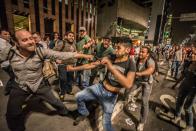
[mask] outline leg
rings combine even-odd
[[[175,75],[174,78],[177,79],[178,71],[180,66],[180,62],[178,61],[176,61],[175,71]]]
[[[18,87],[14,87],[11,91],[8,102],[7,106],[6,121],[7,119],[8,128],[12,131],[24,131],[25,129],[25,117],[23,113],[21,112],[23,111],[22,106],[24,104],[25,100],[28,96],[29,94]]]
[[[74,72],[67,72],[67,83],[65,87],[66,89],[66,91],[69,95],[72,91],[72,87],[74,76]]]
[[[61,90],[60,94],[64,96],[65,95],[66,87],[67,73],[67,71],[65,69],[65,65],[59,65],[58,68],[59,75],[60,89]]]
[[[112,127],[111,121],[112,113],[110,113],[104,112],[103,115],[103,124],[105,131],[114,131]]]
[[[85,88],[89,86],[89,82],[90,78],[91,70],[84,70],[83,73],[82,86]]]
[[[99,84],[94,84],[96,85],[93,85],[89,87],[88,87],[81,91],[76,94],[76,99],[78,107],[78,111],[81,115],[86,116],[90,115],[89,114],[89,112],[86,106],[85,102],[93,100],[97,99],[96,98],[96,91],[98,87],[99,89]]]
[[[184,80],[180,86],[179,88],[179,92],[176,100],[176,110],[175,115],[176,117],[180,117],[181,113],[181,111],[183,107],[184,102],[188,94],[187,87],[188,87],[186,83],[187,83],[187,81],[185,78]]]
[[[146,122],[149,111],[149,100],[152,89],[152,84],[150,84],[146,83],[143,87],[142,85],[142,101],[141,112],[141,116],[140,123],[141,123],[145,124]]]
[[[100,89],[101,96],[100,94],[99,98],[100,102],[103,108],[103,125],[105,130],[108,131],[114,131],[114,129],[112,127],[111,119],[115,104],[116,104],[117,96],[117,95],[108,91],[106,91],[102,86]]]
[[[173,77],[173,73],[175,68],[175,63],[176,65],[175,61],[172,61],[171,70],[171,77]]]
[[[193,113],[192,109],[193,105],[196,100],[196,92],[193,90],[195,89],[191,90],[190,94],[188,96],[184,105],[185,112],[186,114],[185,113],[186,121],[187,125],[191,127],[193,127]]]
[[[56,98],[52,92],[51,88],[46,85],[43,83],[43,85],[42,83],[37,91],[37,94],[36,95],[50,104],[55,108],[58,110],[60,115],[67,115],[68,113],[68,111],[64,104],[58,99]]]

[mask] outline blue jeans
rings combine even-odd
[[[81,91],[76,94],[76,98],[78,106],[78,111],[81,115],[88,116],[89,114],[89,112],[87,108],[86,107],[85,102],[91,101],[94,100],[98,101],[101,105],[103,109],[103,125],[105,130],[108,131],[113,131],[112,125],[111,122],[111,118],[115,104],[116,104],[117,94],[112,93],[104,89],[103,85],[99,83],[100,84],[91,85],[93,86],[88,87]]]
[[[175,73],[174,77],[177,78],[178,73],[180,65],[180,61],[174,61],[172,62],[171,71],[171,76],[173,76],[174,71]]]

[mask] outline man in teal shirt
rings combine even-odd
[[[84,27],[80,27],[79,29],[79,33],[80,39],[78,43],[76,45],[77,51],[84,54],[91,54],[91,48],[92,44],[91,39],[87,34],[86,28]],[[89,86],[89,82],[91,71],[89,70],[83,70],[85,71],[81,71],[77,73],[77,77],[79,86],[80,87],[84,88]],[[77,66],[85,64],[89,63],[88,62],[88,61],[84,59],[78,59],[77,64]],[[82,75],[82,80],[81,78]]]
[[[114,53],[114,50],[111,44],[111,39],[108,37],[103,37],[103,42],[101,43],[97,43],[96,47],[95,48],[95,53],[96,53],[95,55],[97,59],[100,59],[106,56],[110,55]],[[100,80],[104,80],[103,79],[105,72],[105,68],[101,67],[103,68],[95,68],[91,70],[91,75],[89,85],[92,85],[95,78],[97,74],[97,72],[99,72]]]

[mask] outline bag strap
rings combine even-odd
[[[64,40],[63,40],[62,44],[63,43],[61,50],[59,51],[62,52],[65,47],[65,43],[66,44]]]
[[[44,61],[44,58],[43,53],[40,46],[37,46],[36,51],[37,54],[42,61]]]
[[[11,60],[13,57],[15,53],[16,52],[12,49],[11,48],[8,54],[7,59],[7,60]]]

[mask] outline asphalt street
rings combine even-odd
[[[58,115],[54,113],[54,109],[53,109],[46,104],[43,104],[43,102],[33,97],[25,108],[28,112],[26,123],[26,130],[29,131],[88,131],[100,129],[101,125],[100,114],[98,113],[94,116],[99,117],[94,120],[89,121],[88,119],[82,122],[77,126],[73,126],[73,118],[63,117]],[[160,82],[155,82],[153,88],[152,93],[150,99],[150,110],[147,122],[144,129],[146,131],[179,131],[180,129],[174,125],[157,118],[156,110],[155,112],[156,107],[161,107],[164,103],[160,100],[160,96],[165,96],[169,99],[166,101],[172,109],[175,105],[175,103],[167,97],[170,96],[176,97],[177,90],[170,89],[174,82],[165,79],[165,75],[167,71],[167,66],[163,65],[160,68],[160,72],[156,79]],[[138,122],[139,118],[140,104],[140,95],[137,101],[137,107],[134,112],[122,107],[124,101],[119,99],[117,106],[113,115],[113,125],[116,131],[134,131]],[[8,96],[3,96],[3,87],[0,87],[0,100],[1,98],[0,105],[0,131],[9,131],[7,126],[5,117],[7,101],[8,101]],[[69,108],[67,109],[73,110],[77,108],[74,96],[66,95],[64,104]],[[4,86],[8,79],[7,74],[0,69],[0,79],[3,82]],[[78,92],[80,90],[74,85],[74,93]]]

